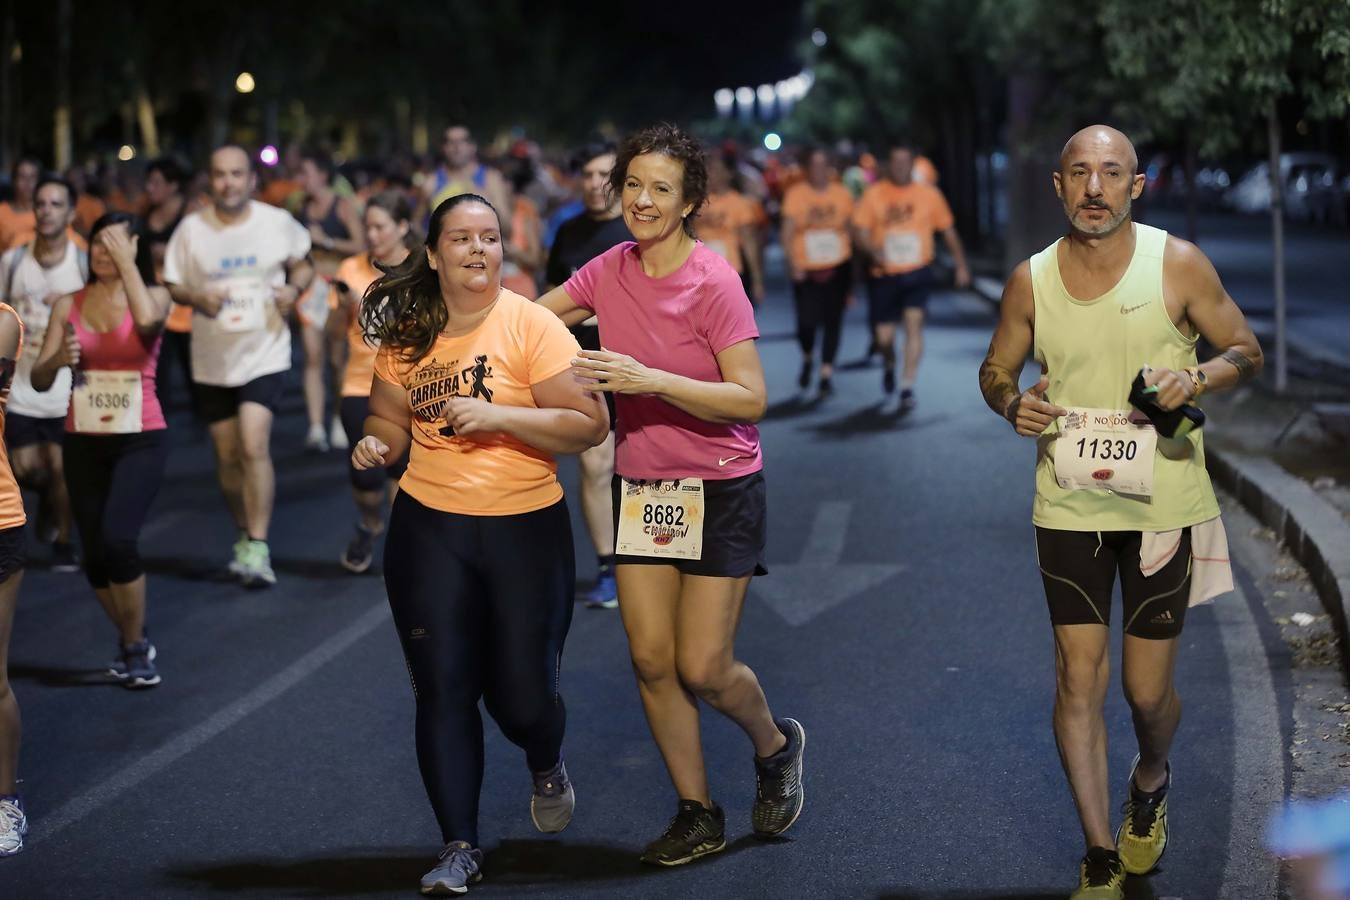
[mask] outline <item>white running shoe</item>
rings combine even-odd
[[[328,440],[331,447],[336,450],[343,451],[349,449],[349,442],[345,430],[339,417],[335,415],[331,421]]]
[[[28,830],[28,821],[22,807],[21,799],[13,798],[0,799],[0,856],[14,855],[22,851],[24,844],[23,839]]]

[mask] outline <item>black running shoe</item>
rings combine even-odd
[[[908,411],[914,409],[917,404],[917,399],[912,388],[902,388],[900,394],[900,407],[901,411]]]
[[[661,837],[647,845],[639,859],[645,864],[670,867],[688,863],[703,856],[719,852],[725,849],[725,817],[721,808],[715,805],[710,811],[700,803],[692,800],[681,800],[678,813],[672,820]]]
[[[771,836],[783,833],[797,820],[803,807],[804,797],[802,758],[806,740],[804,729],[796,719],[787,718],[776,720],[776,724],[788,740],[783,750],[768,759],[755,758],[757,792],[752,811],[752,826],[758,836]]]
[[[51,571],[62,573],[71,573],[80,571],[80,564],[73,544],[66,542],[56,542],[52,544]]]
[[[821,376],[818,387],[819,396],[823,397],[827,397],[833,394],[832,382],[831,377]]]
[[[807,360],[801,364],[798,381],[799,388],[804,390],[809,387],[811,379],[812,369],[812,365],[811,361]]]
[[[376,535],[368,531],[364,527],[357,525],[354,537],[348,545],[340,560],[342,567],[353,574],[361,574],[366,572],[372,565],[374,545]]]
[[[896,388],[896,377],[894,368],[886,368],[883,374],[883,391],[886,395],[890,395],[894,393]]]

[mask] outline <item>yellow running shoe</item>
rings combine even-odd
[[[1167,793],[1170,786],[1170,763],[1167,767],[1167,780],[1162,788],[1150,794],[1142,794],[1136,790],[1134,777],[1139,763],[1137,755],[1131,768],[1127,789],[1127,799],[1122,808],[1124,818],[1116,836],[1117,848],[1126,872],[1132,875],[1143,875],[1152,871],[1163,855],[1168,841],[1167,808]]]
[[[1080,863],[1080,879],[1078,889],[1071,894],[1069,900],[1124,900],[1124,890],[1125,870],[1117,852],[1103,847],[1094,847],[1089,850]]]

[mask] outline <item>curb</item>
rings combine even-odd
[[[1235,497],[1260,521],[1275,532],[1276,536],[1309,573],[1325,610],[1331,617],[1338,637],[1343,669],[1350,670],[1350,527],[1339,512],[1301,480],[1289,474],[1270,460],[1210,446],[1206,448],[1207,467],[1214,480]]]

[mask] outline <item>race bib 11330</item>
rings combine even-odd
[[[1067,414],[1060,419],[1060,430],[1054,451],[1054,466],[1057,483],[1066,490],[1107,489],[1130,495],[1150,497],[1153,491],[1155,453],[1157,434],[1151,423],[1132,420],[1130,411],[1088,408],[1069,408]]]

